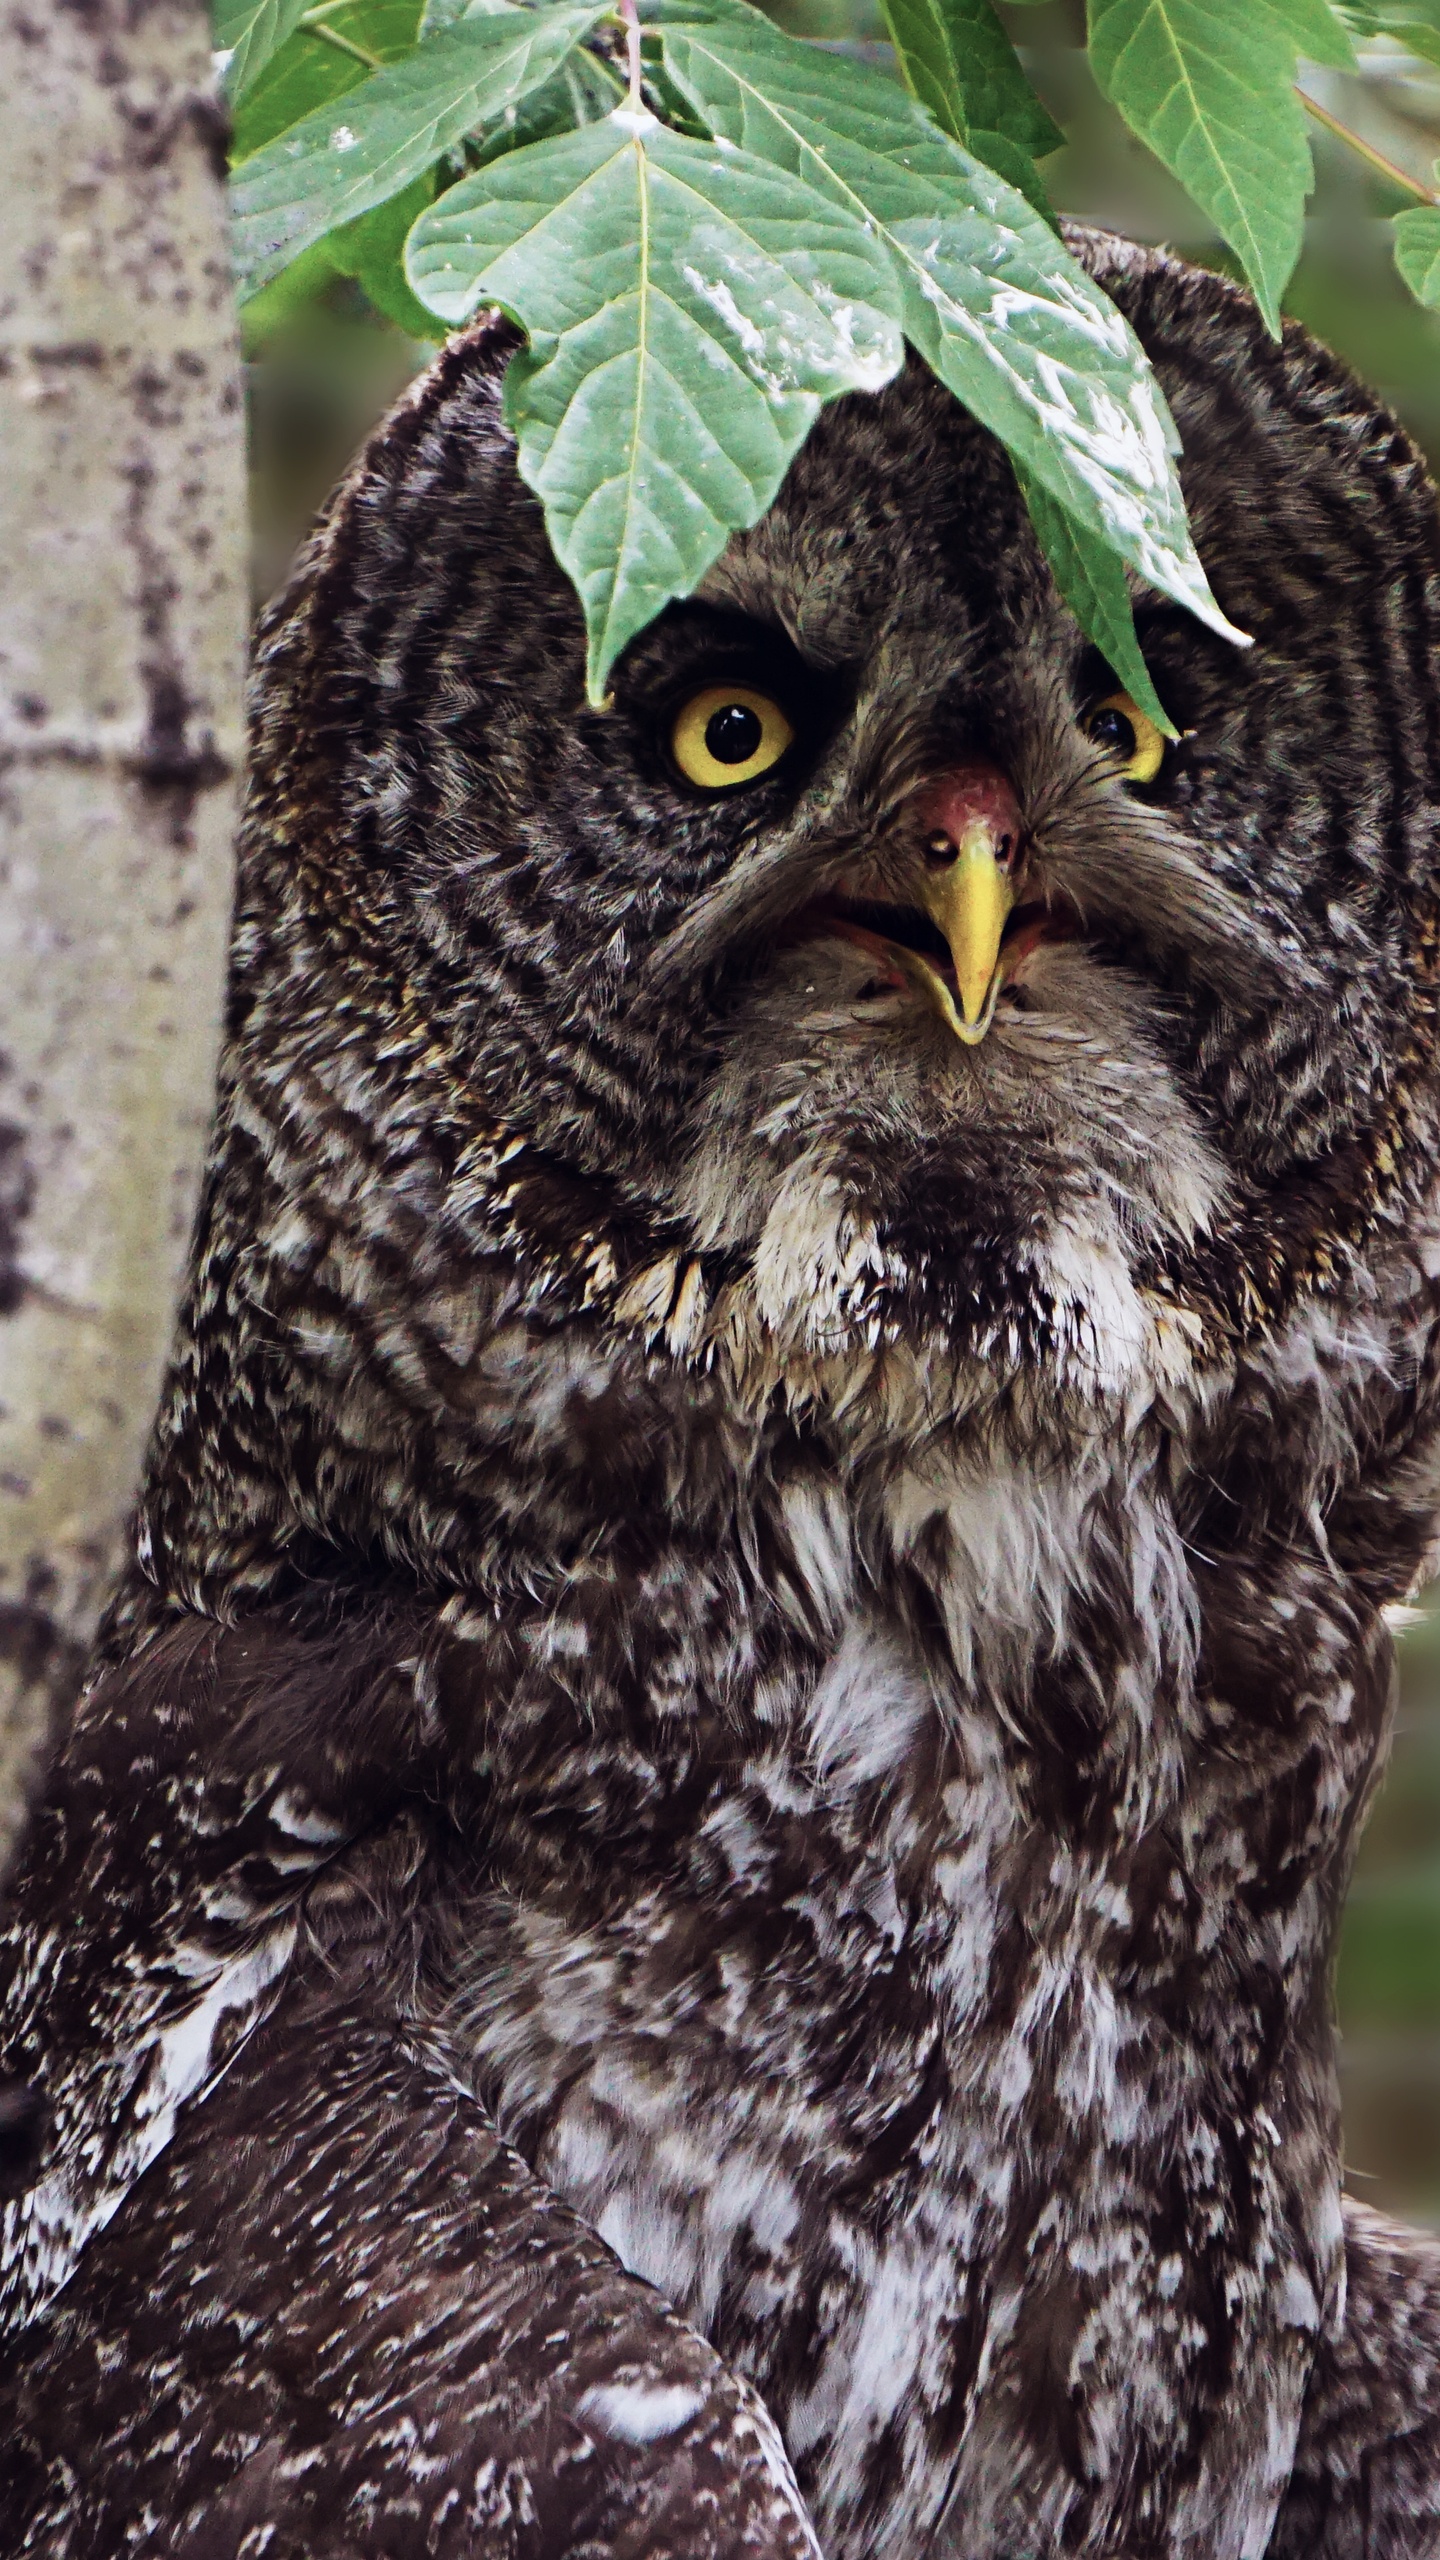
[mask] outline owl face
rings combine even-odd
[[[1083,1337],[1112,1384],[1164,1334],[1173,1358],[1334,1265],[1403,1180],[1407,1081],[1419,1074],[1437,776],[1432,501],[1412,449],[1324,355],[1299,336],[1272,347],[1244,297],[1215,278],[1082,242],[1146,340],[1177,415],[1196,539],[1220,599],[1254,645],[1242,651],[1144,591],[1135,599],[1145,656],[1180,739],[1166,743],[1081,633],[1049,580],[1004,455],[923,369],[825,412],[769,514],[628,650],[603,710],[584,704],[580,620],[498,429],[494,356],[469,358],[467,433],[405,482],[414,527],[389,521],[383,540],[444,550],[445,574],[366,645],[362,589],[339,651],[374,710],[345,789],[357,842],[467,1078],[525,1136],[750,1273],[773,1328],[816,1343],[885,1322],[933,1328],[978,1357],[1044,1364]]]

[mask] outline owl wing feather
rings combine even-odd
[[[401,2551],[507,2560],[559,2560],[572,2553],[818,2560],[817,2547],[776,2430],[756,2396],[526,2168],[444,2067],[383,2010],[364,1947],[292,1988],[206,2104],[184,2116],[168,2148],[95,2241],[51,2316],[31,2331],[0,2466],[0,2541],[50,2560],[163,2550],[169,2559],[364,2560]]]
[[[46,2125],[39,2174],[5,2205],[0,2223],[0,2328],[21,2329],[67,2281],[83,2249],[170,2140],[180,2109],[211,2087],[280,1994],[294,1948],[305,1889],[365,1823],[372,1806],[355,1768],[344,1809],[310,1753],[297,1768],[282,1744],[297,1650],[261,1625],[218,1644],[215,1629],[179,1629],[124,1671],[111,1671],[91,1688],[58,1766],[0,1947],[6,1981],[3,2077],[39,2095]],[[364,1708],[332,1645],[323,1650],[337,1693],[337,1727]]]
[[[1293,2471],[1278,2517],[1266,2560],[1357,2560],[1360,2554],[1386,2554],[1386,2560],[1431,2560],[1440,2547],[1440,2247],[1432,2234],[1407,2228],[1349,2199],[1345,2203],[1346,2304],[1341,2333],[1322,2347],[1307,2393]]]
[[[0,2547],[60,2559],[140,2552],[349,2560],[413,2549],[556,2560],[573,2551],[817,2560],[818,2549],[777,2431],[758,2397],[530,2171],[415,2021],[424,2004],[396,1951],[428,1877],[405,1797],[426,1778],[427,1686],[405,1630],[369,1612],[345,1628],[177,1629],[95,1683],[61,1763],[7,1934],[9,2034],[0,2067],[40,2092],[48,2116],[39,2178],[7,2210],[4,2305],[11,2346],[0,2484]]]

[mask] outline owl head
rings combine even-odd
[[[582,1318],[698,1375],[724,1365],[756,1408],[777,1396],[874,1416],[876,1379],[911,1427],[985,1402],[1069,1419],[1204,1399],[1247,1341],[1278,1339],[1297,1306],[1362,1310],[1387,1251],[1416,1230],[1432,1184],[1439,605],[1434,499],[1413,446],[1338,364],[1297,329],[1273,344],[1243,292],[1169,258],[1082,233],[1075,244],[1148,347],[1183,437],[1182,477],[1201,556],[1244,649],[1137,586],[1138,635],[1177,740],[1152,726],[1059,600],[1003,453],[923,367],[825,410],[769,513],[628,648],[602,708],[586,703],[582,621],[502,422],[508,331],[486,324],[455,340],[362,455],[262,634],[227,1079],[180,1406],[194,1410],[210,1305],[252,1328],[240,1416],[274,1405],[275,1346],[345,1414],[356,1376],[384,1365],[400,1431],[428,1431],[496,1310],[557,1329]],[[302,1461],[315,1516],[332,1453]]]

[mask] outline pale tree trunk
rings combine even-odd
[[[204,0],[0,0],[0,1868],[11,1849],[46,1733],[69,1704],[120,1544],[169,1335],[211,1100],[229,898],[229,848],[239,764],[245,599],[242,405],[225,247],[220,122],[212,96]]]

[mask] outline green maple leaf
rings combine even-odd
[[[692,592],[731,534],[764,514],[822,402],[847,390],[879,388],[903,358],[895,279],[883,250],[851,218],[799,181],[752,157],[669,131],[649,114],[624,108],[582,130],[506,155],[450,191],[414,228],[406,255],[411,288],[442,318],[459,322],[483,303],[505,307],[528,335],[507,373],[507,411],[517,435],[521,473],[543,502],[551,544],[580,594],[589,633],[588,686],[598,700],[616,656],[671,598]]]

